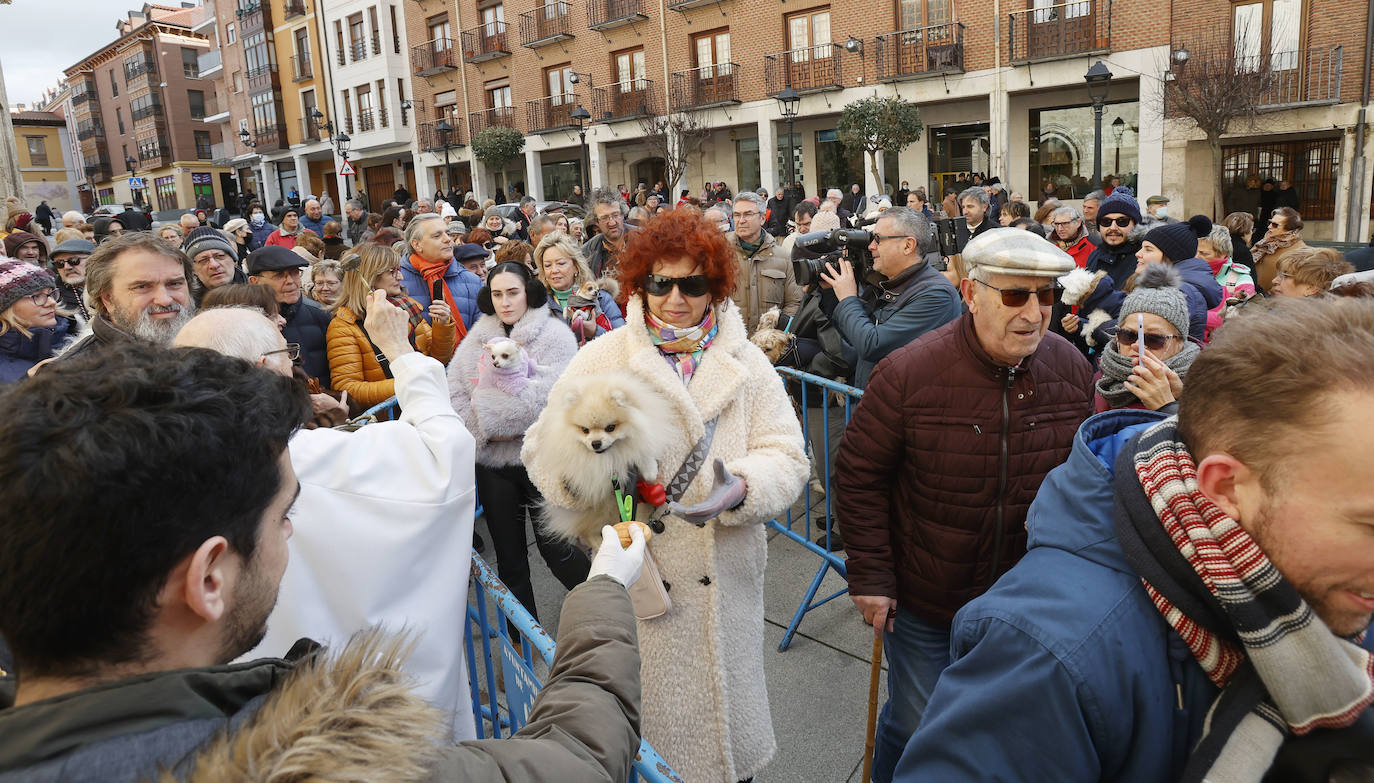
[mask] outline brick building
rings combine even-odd
[[[223,190],[219,175],[228,171],[214,163],[214,145],[220,142],[220,129],[203,123],[213,86],[200,78],[200,58],[210,43],[191,29],[204,10],[187,2],[179,7],[147,3],[116,23],[117,39],[64,70],[71,90],[72,114],[67,120],[74,125],[86,171],[99,203],[137,202],[150,204],[157,211],[192,207],[201,196],[222,204]]]

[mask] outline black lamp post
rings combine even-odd
[[[125,160],[126,166],[131,180],[135,177],[136,166],[138,161],[131,155],[127,155]],[[142,189],[134,189],[131,182],[131,193],[134,203],[138,205],[142,205]]]
[[[1106,100],[1113,75],[1100,59],[1089,68],[1085,75],[1094,115],[1094,163],[1092,187],[1095,191],[1101,187],[1102,171],[1102,120]]]
[[[1123,118],[1119,116],[1113,121],[1112,126],[1115,142],[1114,173],[1119,176],[1121,174],[1120,167],[1120,150],[1126,128],[1126,124]]]
[[[346,164],[349,159],[348,154],[348,150],[351,139],[346,133],[342,133],[334,138],[334,144],[339,155]],[[351,186],[346,174],[344,180],[346,191],[346,198],[351,200],[352,196]]]
[[[588,148],[586,141],[586,124],[591,118],[591,114],[580,104],[571,112],[570,116],[577,124],[581,148],[581,183],[583,199],[589,199],[588,188],[589,162]]]
[[[786,152],[787,186],[785,193],[789,190],[795,195],[795,165],[793,151],[793,131],[794,121],[799,109],[800,93],[789,85],[779,92],[776,97],[782,114],[787,122],[787,145]]]
[[[450,138],[453,131],[453,126],[448,122],[446,118],[441,118],[435,126],[435,130],[439,133],[444,152],[444,189],[445,193],[449,193],[451,189],[451,174],[449,154],[450,144]]]

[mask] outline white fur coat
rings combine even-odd
[[[477,463],[493,467],[519,464],[523,433],[544,409],[551,388],[578,349],[572,333],[562,321],[551,317],[547,307],[532,307],[512,328],[509,338],[520,344],[537,366],[533,378],[517,395],[508,394],[493,386],[476,386],[478,375],[477,363],[484,355],[484,344],[492,339],[507,336],[498,316],[484,314],[471,328],[456,350],[448,368],[448,382],[452,404],[477,442]]]
[[[666,616],[638,623],[643,679],[642,733],[684,779],[696,783],[734,783],[759,773],[776,753],[763,668],[764,622],[763,586],[767,555],[764,522],[783,514],[798,496],[809,473],[800,426],[778,375],[762,352],[748,340],[737,308],[726,306],[718,312],[719,332],[686,387],[649,339],[640,299],[632,296],[627,308],[626,326],[607,333],[581,349],[564,374],[569,378],[610,371],[633,374],[664,395],[674,411],[661,428],[661,463],[667,479],[674,475],[704,431],[705,421],[720,416],[708,460],[680,501],[687,505],[701,501],[711,488],[713,458],[722,458],[730,472],[744,479],[748,489],[745,503],[698,528],[670,515],[664,531],[649,546],[664,579],[671,584],[672,609]],[[564,426],[555,415],[543,415],[527,432],[522,457],[532,480],[550,503],[571,505],[570,497],[541,461],[541,448],[548,448],[545,427]]]

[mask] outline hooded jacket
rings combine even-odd
[[[294,661],[278,659],[142,675],[15,708],[0,709],[0,783],[88,783],[155,779],[162,767],[190,783],[294,778],[304,768],[317,780],[436,781],[492,782],[534,780],[553,769],[561,783],[600,783],[627,779],[639,741],[639,663],[632,608],[625,588],[602,575],[576,587],[564,600],[553,670],[523,728],[515,738],[443,744],[440,717],[411,690],[403,671],[405,645],[374,633],[358,635],[335,656],[316,654]]]
[[[1189,316],[1189,338],[1201,343],[1206,339],[1208,313],[1223,302],[1224,292],[1206,260],[1199,258],[1193,258],[1174,263],[1174,267],[1182,279],[1181,287],[1188,302]]]
[[[1088,256],[1085,267],[1089,272],[1107,271],[1116,289],[1122,289],[1135,271],[1137,263],[1136,253],[1140,250],[1145,231],[1138,227],[1127,235],[1126,241],[1115,247],[1107,244],[1104,239]]]
[[[16,329],[10,329],[0,335],[0,386],[22,380],[33,365],[51,357],[59,350],[69,334],[70,322],[67,318],[58,315],[55,325],[50,327],[34,327],[30,329],[32,336],[26,337]]]
[[[21,230],[11,232],[4,237],[5,254],[11,258],[16,258],[16,252],[21,245],[30,242],[36,242],[39,250],[39,259],[37,265],[47,268],[49,261],[49,249],[47,241],[43,238],[33,233]]]

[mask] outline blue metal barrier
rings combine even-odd
[[[779,652],[787,649],[806,613],[847,593],[847,587],[819,600],[814,599],[828,571],[833,569],[840,577],[847,580],[845,561],[839,554],[829,551],[834,527],[831,480],[832,424],[848,424],[854,408],[864,393],[861,389],[787,367],[777,367],[790,396],[800,405],[802,427],[808,456],[814,465],[824,491],[824,502],[819,516],[825,531],[825,548],[814,543],[812,522],[816,512],[810,480],[803,492],[805,510],[801,520],[804,524],[799,532],[796,517],[789,508],[784,521],[772,520],[766,524],[821,557],[821,562],[791,621],[778,646]],[[819,407],[819,422],[812,415],[812,407]],[[821,447],[819,455],[814,447],[818,435]],[[819,432],[813,432],[814,425],[819,425]],[[843,415],[843,421],[831,418]]]
[[[474,719],[478,738],[511,736],[525,725],[537,692],[542,685],[534,666],[533,651],[537,651],[546,666],[552,666],[555,650],[555,642],[499,580],[491,566],[475,552],[472,557],[472,579],[465,644]],[[683,783],[681,779],[647,742],[642,740],[629,780],[651,783]],[[493,654],[493,639],[501,662],[501,680],[496,678]],[[518,649],[509,637],[508,622],[501,622],[501,616],[518,630]],[[504,696],[504,704],[494,697],[498,692]],[[494,627],[488,618],[497,614]],[[477,644],[479,639],[481,655],[477,655]]]
[[[358,418],[364,419],[369,416],[379,416],[384,412],[388,412],[393,411],[398,405],[397,397],[393,396],[386,400],[373,406],[362,413]]]

